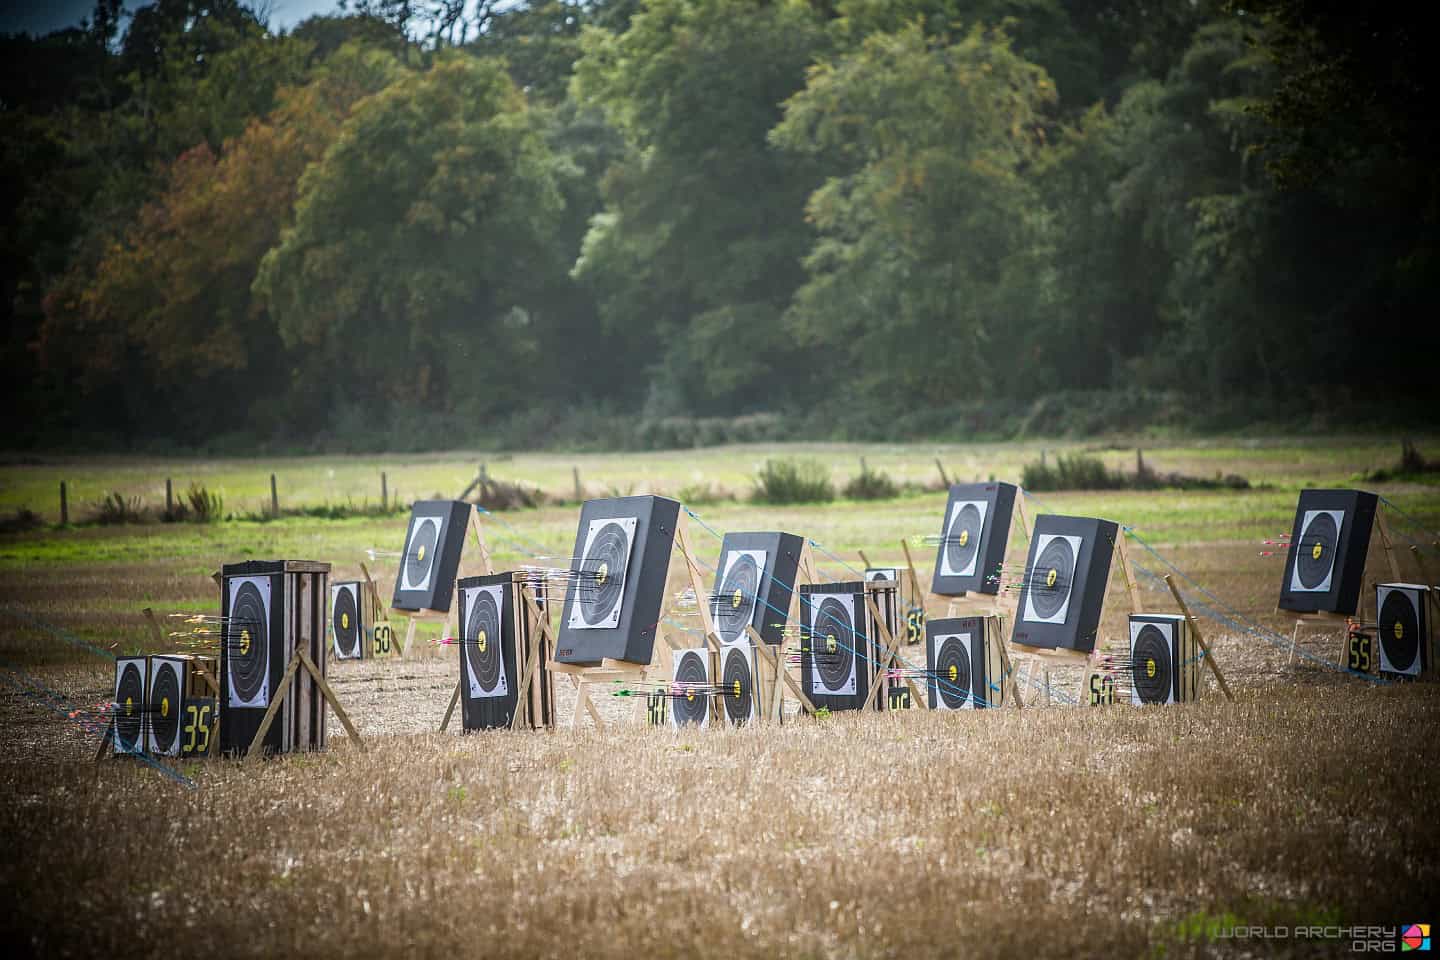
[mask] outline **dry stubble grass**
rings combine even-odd
[[[1175,941],[1176,924],[1201,909],[1257,923],[1329,918],[1390,924],[1432,915],[1440,877],[1435,824],[1440,818],[1440,775],[1420,759],[1440,712],[1440,690],[1417,687],[1304,692],[1171,709],[1055,710],[830,718],[773,728],[676,733],[632,728],[547,734],[419,735],[374,739],[364,755],[342,742],[326,754],[197,766],[198,791],[184,791],[131,764],[5,765],[0,831],[8,839],[0,885],[7,893],[7,942],[58,956],[215,952],[221,955],[473,953],[489,957],[682,955],[877,956],[1143,955],[1168,942],[1171,954],[1215,948]]]

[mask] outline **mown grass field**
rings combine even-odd
[[[1313,955],[1317,948],[1214,940],[1226,924],[1425,923],[1440,915],[1440,775],[1428,744],[1440,716],[1437,685],[1374,686],[1318,665],[1339,655],[1335,637],[1313,639],[1295,668],[1278,645],[1211,619],[1201,622],[1238,696],[1226,704],[1210,682],[1200,703],[1165,709],[1039,707],[978,713],[839,716],[776,727],[679,733],[634,726],[461,737],[434,733],[458,669],[449,655],[331,666],[331,675],[367,740],[363,754],[333,725],[330,751],[253,765],[224,761],[184,763],[193,791],[132,762],[89,763],[95,741],[16,678],[34,679],[70,705],[102,702],[114,668],[102,651],[151,650],[142,613],[217,609],[211,574],[222,562],[286,557],[328,560],[347,579],[366,561],[388,594],[406,522],[400,513],[382,517],[53,528],[0,536],[0,680],[4,848],[0,889],[11,904],[0,923],[22,953],[139,955],[174,949],[223,955],[457,953],[491,956],[1027,956]],[[0,508],[47,510],[62,477],[79,505],[112,489],[156,503],[167,475],[222,491],[228,510],[260,510],[275,471],[284,507],[377,499],[380,469],[401,498],[459,493],[483,458],[491,475],[571,498],[575,465],[589,494],[677,491],[698,484],[741,495],[766,456],[802,454],[826,459],[840,482],[865,461],[914,486],[896,500],[771,508],[730,500],[696,506],[691,528],[702,563],[714,563],[720,545],[707,530],[786,529],[813,537],[822,574],[847,577],[861,550],[875,563],[899,563],[907,539],[926,583],[943,506],[934,457],[956,477],[1016,479],[1024,462],[1071,448],[1041,443],[968,447],[728,448],[660,454],[205,461],[71,461],[0,466]],[[1239,472],[1261,487],[1246,492],[1056,492],[1031,499],[1030,510],[1097,515],[1127,523],[1160,554],[1244,617],[1288,636],[1290,623],[1273,612],[1282,564],[1261,541],[1289,531],[1297,489],[1307,484],[1374,488],[1398,509],[1389,522],[1400,547],[1431,544],[1440,525],[1440,486],[1361,483],[1358,476],[1397,459],[1398,442],[1358,439],[1322,444],[1223,440],[1144,452],[1152,468],[1198,475]],[[578,509],[570,502],[487,517],[486,537],[500,567],[570,554]],[[1103,635],[1123,629],[1123,593],[1113,575]],[[1146,607],[1174,610],[1167,592],[1142,572]],[[1132,541],[1132,560],[1159,575],[1166,565]],[[1112,466],[1134,466],[1134,451],[1104,451]],[[1419,579],[1415,557],[1401,550],[1402,577]],[[1380,551],[1372,549],[1371,573],[1390,578]],[[1023,565],[1025,544],[1016,540],[1008,562]],[[1422,554],[1440,576],[1440,552]],[[631,719],[618,699],[606,712]]]

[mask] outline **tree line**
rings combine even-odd
[[[748,439],[870,439],[1100,431],[1150,426],[1424,424],[1436,398],[1434,306],[1440,173],[1417,13],[1407,8],[1285,0],[1240,3],[1097,0],[360,0],[281,32],[241,0],[157,0],[122,24],[121,0],[101,0],[84,24],[41,37],[0,37],[0,189],[7,227],[0,255],[12,447],[360,450],[471,446],[651,446]]]

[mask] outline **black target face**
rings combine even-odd
[[[268,668],[268,616],[260,591],[254,583],[246,582],[238,587],[230,610],[226,644],[232,688],[232,699],[248,703],[256,699],[262,691]]]
[[[1388,594],[1381,608],[1378,625],[1379,638],[1390,667],[1396,672],[1405,672],[1411,669],[1419,652],[1419,625],[1414,606],[1405,594],[1393,589]]]
[[[360,630],[357,607],[354,594],[350,589],[342,588],[336,591],[332,619],[337,649],[342,657],[358,657],[360,653]]]
[[[840,601],[832,597],[827,597],[821,601],[814,615],[811,642],[813,662],[823,684],[828,689],[834,690],[846,686],[850,680],[854,656],[854,631],[850,613]]]
[[[1131,665],[1133,688],[1143,704],[1165,704],[1169,699],[1172,670],[1170,647],[1163,632],[1155,625],[1144,625],[1138,633],[1132,649],[1132,661]]]
[[[948,565],[955,574],[967,574],[974,563],[977,555],[983,520],[980,510],[972,503],[966,503],[957,511],[950,529],[947,534],[945,547]]]
[[[948,637],[942,643],[936,657],[936,682],[938,694],[946,706],[951,709],[958,709],[968,701],[971,695],[970,656],[961,637]]]
[[[131,662],[123,666],[116,690],[115,727],[117,741],[123,750],[132,752],[138,749],[144,709],[143,680],[139,664]]]
[[[1332,515],[1326,511],[1313,516],[1301,537],[1295,565],[1296,575],[1301,585],[1307,590],[1319,590],[1330,575],[1334,561],[1334,556],[1338,541],[1338,528]]]
[[[707,693],[708,681],[707,672],[700,653],[686,650],[680,657],[675,669],[671,693],[671,714],[677,726],[702,724],[706,719],[709,705]],[[698,691],[692,694],[687,692],[687,687],[692,687]]]
[[[158,753],[170,753],[174,748],[179,728],[179,717],[181,709],[181,694],[178,676],[179,667],[171,664],[161,664],[152,681],[149,716]]]
[[[723,702],[727,717],[733,723],[740,723],[750,718],[752,710],[752,679],[749,661],[745,649],[729,649],[725,655],[722,676]]]
[[[761,573],[753,556],[742,552],[731,562],[715,599],[717,628],[723,640],[728,641],[738,640],[743,634],[744,628],[752,623]]]
[[[1038,557],[1029,577],[1028,585],[1030,602],[1037,616],[1047,620],[1057,617],[1068,598],[1074,571],[1075,556],[1070,542],[1062,537],[1054,537],[1047,544]]]
[[[490,592],[482,589],[475,596],[475,600],[468,612],[466,627],[463,638],[466,659],[478,685],[484,693],[496,691],[502,670],[500,613]]]
[[[414,531],[404,560],[406,569],[405,579],[408,586],[415,589],[428,589],[430,575],[436,556],[439,520],[431,518],[417,518]]]
[[[582,617],[587,624],[595,625],[606,621],[621,602],[629,552],[629,538],[624,528],[618,523],[606,522],[591,540],[581,564],[581,575],[579,579],[579,604]]]

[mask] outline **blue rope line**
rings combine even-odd
[[[1435,545],[1433,541],[1440,541],[1440,534],[1428,529],[1420,522],[1397,506],[1394,502],[1383,496],[1379,496],[1379,500],[1398,515],[1408,526],[1419,531],[1428,537],[1432,538],[1432,543],[1427,544],[1408,537],[1420,547],[1434,549]]]

